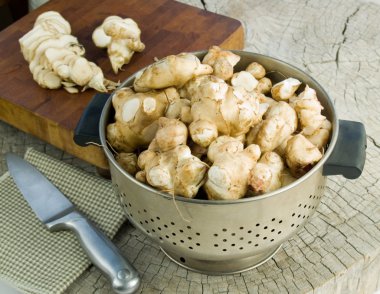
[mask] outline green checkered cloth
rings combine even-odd
[[[6,282],[24,293],[48,294],[61,293],[89,266],[90,262],[73,233],[68,231],[49,232],[36,216],[19,191],[8,172],[0,178],[0,279]],[[125,220],[124,214],[115,195],[110,181],[87,173],[77,168],[52,158],[45,154],[29,149],[25,155],[25,159],[35,166],[91,220],[105,233],[112,238]]]

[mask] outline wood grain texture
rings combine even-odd
[[[246,49],[280,58],[305,70],[320,82],[333,99],[340,118],[360,121],[365,124],[368,136],[367,159],[363,174],[359,179],[351,181],[339,176],[329,177],[322,202],[308,224],[294,237],[286,242],[273,259],[257,268],[241,274],[222,276],[209,276],[188,271],[171,262],[158,248],[136,229],[126,224],[116,238],[116,243],[139,270],[143,278],[141,293],[343,293],[358,293],[373,294],[380,285],[380,117],[377,112],[380,107],[379,93],[380,69],[380,5],[379,1],[328,0],[312,1],[286,0],[242,0],[237,2],[224,0],[204,0],[205,5],[198,0],[181,0],[184,2],[241,20],[246,33]],[[72,157],[3,123],[0,127],[0,145],[2,153],[13,150],[21,154],[26,146],[32,146],[69,162]],[[67,290],[65,294],[112,293],[109,284],[96,268],[91,267]],[[87,168],[89,166],[75,159],[72,163]],[[7,170],[1,155],[2,171]]]
[[[73,34],[86,49],[86,57],[100,66],[106,77],[114,81],[123,80],[136,71],[153,62],[155,57],[161,58],[170,54],[176,54],[183,51],[192,51],[204,49],[216,44],[226,48],[242,49],[243,45],[243,30],[239,21],[177,2],[169,0],[106,0],[79,1],[71,0],[52,1],[29,14],[0,33],[0,110],[0,119],[57,147],[102,168],[107,168],[106,160],[100,148],[95,147],[85,148],[77,146],[72,139],[74,129],[84,109],[95,92],[90,90],[74,95],[62,90],[49,90],[40,88],[34,81],[28,68],[28,64],[23,58],[19,48],[18,39],[31,29],[37,16],[44,11],[53,10],[60,12],[64,18],[70,22]],[[130,17],[138,23],[142,31],[142,40],[146,46],[144,52],[135,54],[130,64],[124,67],[125,70],[116,75],[112,71],[106,51],[95,47],[91,38],[92,32],[108,15],[119,15],[123,17]]]

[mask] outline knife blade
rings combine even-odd
[[[32,165],[23,159],[13,154],[9,153],[5,155],[9,172],[17,186],[30,206],[41,221],[49,230],[54,231],[65,229],[72,230],[78,238],[83,248],[90,259],[109,279],[115,292],[124,294],[136,292],[140,285],[140,277],[135,269],[121,254],[117,247],[98,229],[85,216],[79,212],[66,196],[59,191],[51,182]]]

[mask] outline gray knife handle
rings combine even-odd
[[[120,253],[120,252],[116,246],[86,218],[78,212],[74,211],[54,222],[54,221],[47,224],[48,228],[52,230],[69,229],[75,232],[83,248],[90,259],[109,279],[112,283],[113,290],[117,293],[123,294],[132,293],[138,290],[140,283],[140,279],[138,273],[135,269]]]

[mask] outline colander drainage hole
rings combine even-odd
[[[185,258],[184,257],[180,257],[180,261],[184,263],[186,262]]]
[[[175,225],[175,223],[173,222],[171,222],[171,225]]]
[[[181,229],[178,231],[181,233],[185,232]]]
[[[283,221],[281,220],[279,221],[280,225]]]
[[[236,244],[231,244],[232,247],[236,246],[234,245]]]
[[[225,228],[223,228],[222,231],[225,232],[228,230]]]
[[[157,216],[156,219],[159,220],[160,220],[160,217]]]
[[[217,235],[219,234],[214,234],[215,237],[219,236]]]
[[[275,219],[274,217],[271,221],[273,221],[271,222],[275,221]]]
[[[243,227],[238,228],[241,230],[242,230],[245,228]]]
[[[214,247],[218,247],[219,245],[218,244],[214,244]]]
[[[180,240],[181,243],[184,243],[184,240]]]
[[[169,228],[168,227],[165,223],[164,226],[165,228]]]
[[[258,224],[257,222],[256,227],[260,226],[259,222]]]
[[[293,213],[292,216],[293,218],[295,215],[295,213]]]

